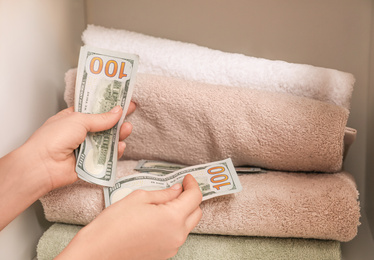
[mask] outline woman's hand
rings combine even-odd
[[[50,184],[47,186],[49,191],[62,186],[72,183],[77,180],[77,174],[75,171],[76,159],[75,161],[74,151],[84,140],[88,132],[97,132],[106,130],[112,128],[119,120],[122,114],[122,110],[118,105],[109,112],[100,114],[86,114],[74,112],[72,107],[65,109],[48,119],[27,141],[24,145],[24,148],[29,149],[31,153],[35,153],[40,158],[35,162],[44,168],[43,172],[47,173],[50,179]],[[123,155],[125,148],[125,143],[121,141],[128,137],[132,130],[132,126],[129,122],[125,122],[121,127],[119,136],[120,140],[118,147],[118,159]],[[132,113],[135,109],[135,104],[131,101],[127,114]]]
[[[183,184],[184,192],[180,184],[176,184],[168,189],[156,191],[150,191],[136,190],[121,200],[108,207],[95,219],[80,231],[73,239],[67,247],[56,259],[88,259],[92,260],[97,259],[109,259],[113,260],[118,259],[166,259],[172,257],[177,253],[178,249],[185,241],[188,235],[197,224],[201,218],[202,212],[199,206],[202,200],[202,194],[196,181],[191,175],[187,175],[184,179]]]
[[[76,159],[75,161],[74,151],[84,140],[88,132],[95,132],[109,129],[115,125],[121,117],[122,111],[121,107],[116,107],[110,112],[99,114],[85,114],[73,112],[73,108],[69,108],[62,111],[48,119],[22,146],[6,155],[0,159],[0,213],[0,231],[18,215],[43,195],[56,188],[72,183],[77,180],[77,174],[75,171]],[[130,123],[125,123],[121,126],[119,135],[120,141],[124,139],[131,133],[132,127]],[[118,150],[119,158],[123,154],[125,147],[124,142],[119,142]],[[130,103],[128,113],[135,111],[135,103]]]

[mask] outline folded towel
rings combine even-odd
[[[195,165],[224,159],[230,157],[235,165],[251,165],[271,169],[290,171],[337,172],[342,168],[344,134],[349,110],[323,102],[282,93],[206,84],[169,77],[146,74],[138,74],[132,100],[138,104],[136,111],[126,118],[133,124],[132,134],[126,140],[125,158],[134,160],[149,159],[166,161],[189,165]],[[73,104],[74,83],[75,70],[70,70],[67,74],[65,99],[69,106]]]
[[[183,260],[190,259],[197,260],[199,259],[204,260],[211,259],[220,260],[225,260],[229,259],[234,260],[253,259],[270,260],[290,260],[294,259],[301,260],[320,260],[324,259],[335,260],[341,260],[341,254],[340,245],[339,241],[325,240],[299,239],[286,238],[252,237],[229,236],[203,235],[190,234],[185,242],[180,248],[176,256],[170,259],[177,260]]]
[[[266,173],[242,175],[238,176],[244,189],[239,193],[215,198],[202,202],[203,217],[192,233],[231,235],[311,238],[343,241],[349,241],[356,236],[359,223],[360,211],[358,200],[358,193],[355,182],[351,175],[346,172],[330,174],[298,173],[267,171]],[[92,221],[104,208],[103,192],[102,187],[79,180],[73,184],[53,191],[39,199],[42,203],[47,220],[54,222],[60,222],[85,225]],[[136,173],[134,169],[138,161],[118,161],[117,178]]]
[[[158,38],[124,30],[110,29],[98,26],[89,25],[82,35],[84,44],[130,53],[134,53],[140,56],[138,72],[177,77],[189,80],[194,80],[212,84],[242,87],[288,93],[328,102],[347,108],[350,108],[350,101],[355,80],[352,74],[330,69],[301,64],[297,64],[280,61],[276,61],[246,56],[241,54],[229,53],[211,49],[193,44]]]
[[[198,235],[190,234],[185,242],[179,249],[177,255],[172,258],[173,260],[184,259],[205,260],[209,259],[224,260],[228,259],[237,260],[241,259],[284,260],[296,259],[301,260],[315,260],[319,259],[340,260],[341,256],[340,243],[336,241],[324,240],[276,238],[242,237],[226,236],[204,235]],[[77,226],[55,223],[46,231],[40,239],[37,248],[37,256],[38,260],[51,260],[61,252],[78,232],[82,226]]]
[[[83,227],[76,225],[71,225],[55,223],[45,231],[39,241],[36,248],[37,254],[37,260],[51,260],[55,258],[59,254],[63,251],[73,238],[79,231]]]

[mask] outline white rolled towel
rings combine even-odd
[[[331,69],[302,64],[289,63],[289,62],[252,57],[241,54],[224,52],[215,50],[189,43],[182,42],[159,38],[125,30],[113,29],[92,25],[88,25],[87,29],[83,32],[82,39],[85,44],[118,51],[138,54],[140,58],[138,72],[176,77],[188,80],[198,81],[211,84],[242,87],[288,93],[335,104],[349,109],[355,79],[352,74]]]

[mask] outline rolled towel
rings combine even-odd
[[[356,236],[359,223],[360,212],[357,187],[354,180],[348,172],[342,172],[331,174],[298,173],[271,171],[265,173],[238,175],[244,190],[236,194],[219,197],[205,201],[200,205],[203,212],[203,217],[192,233],[214,234],[240,236],[259,236],[282,237],[309,238],[335,240],[344,242],[352,239]],[[103,188],[80,180],[71,185],[52,191],[40,199],[42,203],[47,220],[54,222],[60,222],[85,225],[92,221],[104,208]],[[117,178],[136,173],[134,169],[138,161],[118,161]]]
[[[139,160],[144,158],[193,165],[216,161],[230,157],[236,166],[251,165],[271,169],[290,171],[337,172],[342,168],[344,134],[348,116],[348,110],[341,107],[323,102],[282,93],[232,87],[213,85],[169,77],[146,74],[138,74],[132,100],[137,104],[137,110],[126,119],[133,124],[133,132],[126,140],[125,159]],[[68,71],[65,98],[69,106],[73,105],[74,81],[74,71]]]
[[[83,33],[82,37],[84,44],[130,53],[134,53],[140,56],[138,71],[142,73],[146,73],[177,77],[189,80],[193,80],[212,84],[242,87],[287,93],[332,103],[346,108],[350,108],[350,101],[355,80],[352,74],[331,69],[302,64],[289,63],[284,61],[277,61],[247,56],[240,54],[223,52],[192,44],[149,36],[124,30],[110,29],[98,26],[89,25]]]
[[[314,260],[318,259],[341,260],[341,255],[340,244],[338,241],[305,239],[277,238],[243,237],[190,234],[185,242],[179,249],[177,255],[171,258],[172,260],[185,259],[203,260],[212,259],[220,260],[233,259],[251,259],[274,260],[272,259],[285,260],[295,259],[302,260]],[[55,223],[46,231],[40,239],[37,246],[37,260],[52,260],[62,251],[82,227],[71,225]]]

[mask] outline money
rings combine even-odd
[[[135,170],[142,172],[158,172],[166,174],[187,167],[186,165],[177,164],[173,163],[160,161],[152,160],[140,160],[135,168]]]
[[[181,169],[162,176],[158,176],[146,173],[147,172],[132,175],[121,178],[117,181],[113,187],[104,187],[104,192],[105,206],[107,207],[125,197],[134,191],[139,189],[146,190],[159,190],[168,188],[177,183],[182,183],[184,178],[187,174],[191,174],[195,178],[198,183],[203,196],[203,201],[215,197],[240,192],[242,188],[240,181],[230,158],[224,160],[205,164],[187,167]]]
[[[173,163],[153,160],[140,160],[135,168],[135,170],[142,172],[147,172],[149,173],[158,175],[167,174],[176,170],[178,170],[187,167],[186,165],[177,164]],[[262,173],[266,172],[266,171],[258,167],[244,166],[239,166],[234,168],[238,175],[239,174],[258,173]]]
[[[83,46],[80,51],[75,93],[75,111],[85,113],[99,114],[109,111],[115,106],[120,105],[123,109],[123,115],[117,124],[112,128],[105,131],[93,133],[88,133],[84,141],[75,152],[76,154],[76,170],[79,178],[89,182],[105,186],[113,186],[115,181],[118,147],[118,139],[119,129],[123,122],[130,103],[138,64],[138,55],[128,54],[95,48],[90,46]]]
[[[236,172],[239,174],[243,174],[258,173],[266,173],[266,170],[263,169],[258,167],[244,166],[238,166],[240,167],[235,167]]]

